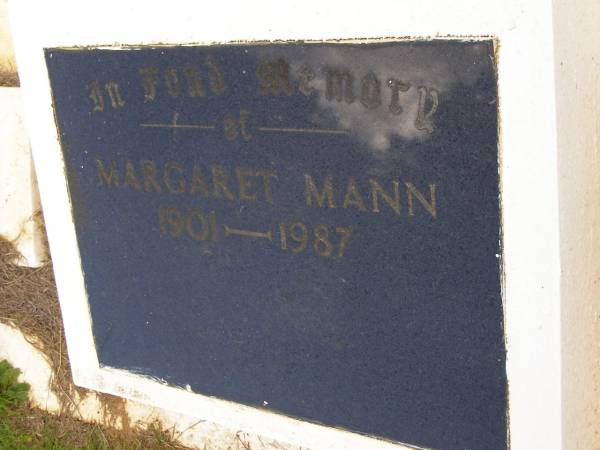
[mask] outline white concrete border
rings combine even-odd
[[[44,355],[35,349],[19,329],[4,323],[0,323],[0,360],[6,359],[15,367],[21,371],[20,382],[25,382],[29,384],[29,398],[31,405],[52,413],[56,413],[60,412],[60,400],[50,388],[51,379],[53,372]]]
[[[512,449],[559,449],[562,441],[561,400],[560,255],[552,7],[551,1],[538,0],[370,1],[265,1],[197,2],[174,0],[161,3],[106,0],[97,5],[84,2],[19,0],[11,3],[12,23],[29,127],[49,235],[75,383],[170,409],[192,411],[229,426],[312,448],[346,449],[397,448],[393,444],[186,392],[128,373],[99,367],[92,336],[90,318],[54,119],[43,48],[56,46],[169,43],[205,43],[244,40],[301,39],[327,39],[379,37],[492,36],[498,38],[502,156],[501,160],[504,240],[505,306],[508,358],[510,440]]]
[[[23,122],[23,112],[20,88],[16,87],[0,87],[0,237],[12,242],[19,254],[15,258],[14,262],[22,266],[39,267],[47,261],[47,253],[44,241],[45,236],[42,229],[41,210],[37,181],[35,175],[29,141]]]
[[[56,373],[48,363],[45,354],[34,347],[30,342],[33,337],[24,335],[21,331],[11,325],[0,323],[0,360],[6,359],[21,370],[19,381],[29,383],[29,402],[33,406],[55,414],[70,412],[76,419],[112,427],[134,429],[138,427],[143,429],[157,422],[164,431],[175,438],[179,442],[189,447],[208,450],[224,449],[233,450],[242,450],[250,448],[254,450],[302,450],[302,448],[280,441],[272,440],[235,429],[214,424],[198,414],[188,415],[166,410],[129,400],[124,401],[122,407],[107,407],[102,398],[93,391],[70,391],[68,400],[61,396],[57,396],[51,388]]]

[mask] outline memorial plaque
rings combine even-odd
[[[46,49],[46,58],[99,364],[155,377],[200,394],[270,410],[304,420],[418,446],[445,449],[499,449],[507,447],[507,386],[501,286],[501,237],[499,193],[497,86],[493,41],[432,40],[428,41],[242,44],[224,45]]]

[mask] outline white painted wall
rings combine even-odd
[[[600,448],[600,25],[600,1],[562,0],[554,3],[555,54],[559,165],[561,255],[562,333],[563,449],[583,450]]]

